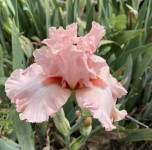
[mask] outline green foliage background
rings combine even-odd
[[[122,82],[128,93],[126,96],[118,100],[117,107],[121,109],[124,108],[128,111],[129,116],[124,120],[118,123],[116,123],[117,129],[110,133],[117,135],[116,140],[120,142],[152,141],[152,58],[152,0],[146,0],[142,1],[136,0],[120,0],[119,3],[115,0],[68,0],[64,1],[50,0],[0,0],[0,104],[0,149],[5,150],[34,150],[36,146],[36,142],[35,135],[45,138],[47,127],[50,123],[35,125],[37,124],[32,125],[24,121],[20,121],[14,107],[7,98],[4,91],[4,83],[14,69],[21,68],[25,68],[33,62],[32,54],[35,49],[43,45],[39,42],[48,36],[48,29],[50,26],[63,27],[73,22],[77,22],[79,27],[78,32],[79,36],[85,34],[90,30],[92,21],[96,21],[105,26],[106,30],[106,35],[101,42],[96,54],[105,58],[110,66],[111,72],[118,80]],[[66,116],[71,125],[76,121],[76,117],[75,112],[78,108],[70,100],[64,107]],[[104,134],[105,131],[99,126],[98,122],[93,121],[93,129],[90,136],[98,131]],[[79,145],[83,144],[78,138]],[[117,136],[122,133],[122,137]]]

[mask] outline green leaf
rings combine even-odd
[[[77,12],[79,17],[81,17],[83,15],[86,4],[86,0],[82,0],[84,1],[79,1],[79,4]]]
[[[2,26],[0,22],[0,39],[1,45],[6,52],[7,52],[6,43],[5,42],[4,35],[2,34],[4,34],[2,30]]]
[[[19,28],[19,22],[18,9],[18,4],[17,0],[14,0],[15,8],[15,17],[14,15],[15,19],[15,20],[17,28]]]
[[[125,67],[126,67],[123,75],[123,80],[127,80],[125,84],[124,85],[125,89],[128,90],[130,83],[132,75],[133,62],[132,57],[130,54],[127,59]]]
[[[96,20],[95,19],[95,8],[93,3],[89,8],[87,15],[86,21],[87,19],[86,24],[86,30],[89,31],[90,31],[92,25],[92,21]]]
[[[118,30],[125,29],[126,27],[127,18],[126,15],[122,14],[123,15],[118,15],[116,18],[115,29]]]
[[[14,16],[15,16],[15,11],[12,1],[8,0],[6,0],[6,2],[11,11]]]
[[[136,82],[138,82],[139,79],[143,74],[148,67],[148,66],[152,59],[152,52],[150,51],[149,51],[145,53],[141,61],[139,61],[137,65],[133,74],[135,75],[133,77]]]
[[[86,137],[81,136],[77,138],[78,139],[73,140],[70,146],[71,148],[71,150],[77,150],[81,148],[79,147],[82,147],[85,143],[87,139]]]
[[[152,1],[150,0],[149,1],[147,9],[146,17],[144,23],[145,32],[144,33],[144,42],[146,42],[149,28],[151,27],[152,23],[152,15],[151,15]]]
[[[116,42],[121,45],[124,43],[125,43],[134,38],[137,36],[138,36],[145,30],[141,29],[137,29],[139,30],[130,30],[121,32],[112,37],[112,39],[111,40]]]
[[[116,67],[117,68],[118,68],[123,64],[125,63],[127,58],[129,55],[130,53],[132,56],[133,60],[139,56],[139,55],[143,54],[143,53],[148,51],[152,52],[152,44],[148,44],[146,45],[140,46],[136,48],[134,48],[123,53],[122,52],[122,56],[121,54],[114,62],[112,62]]]
[[[13,141],[5,137],[1,137],[0,140],[0,149],[3,150],[21,150],[20,146],[16,143]]]
[[[52,25],[56,27],[63,26],[63,22],[61,14],[58,6],[56,6],[54,10],[53,14],[51,18]]]
[[[110,24],[111,24],[111,28],[115,30],[119,30],[127,28],[126,27],[127,18],[126,15],[123,14],[121,15],[116,16],[115,14],[112,14],[112,16],[109,20]]]
[[[74,1],[73,8],[73,21],[76,22],[77,20],[78,13],[79,1]]]
[[[14,124],[14,129],[18,139],[19,144],[22,150],[35,150],[34,142],[34,138],[32,128],[30,124],[31,123],[24,122],[26,121],[21,121],[19,118],[19,116],[17,112],[13,112],[13,117],[12,115]]]
[[[144,113],[142,118],[144,119],[145,118],[152,116],[152,98],[151,100],[148,104],[147,102],[146,111]]]
[[[49,0],[45,0],[45,9],[46,21],[46,25],[47,37],[49,36],[48,30],[50,25],[50,5]]]
[[[142,28],[143,24],[143,21],[145,17],[147,11],[147,7],[148,3],[149,0],[145,0],[139,12],[139,14],[134,28],[135,29],[139,28],[137,29]]]
[[[100,46],[99,47],[103,45],[112,44],[114,44],[119,45],[115,42],[110,40],[103,40],[100,42]]]
[[[67,12],[66,19],[66,25],[70,24],[71,22],[72,24],[73,18],[73,7],[72,0],[66,0],[66,14]]]
[[[22,64],[23,66],[23,50],[22,52],[21,47],[19,41],[19,33],[16,27],[15,22],[13,22],[12,33],[12,48],[13,62],[13,70],[16,69],[23,67]]]
[[[127,137],[121,140],[122,141],[128,142],[143,141],[152,141],[152,129],[139,129],[141,130],[136,130],[132,131],[132,133],[127,136]]]
[[[0,77],[0,85],[4,85],[7,79],[6,77]]]
[[[135,84],[131,86],[135,87],[133,89],[132,87],[127,97],[128,101],[126,101],[125,107],[129,113],[135,106],[136,108],[138,103],[139,105],[141,102],[141,98],[143,90],[143,86],[144,76],[142,79],[138,80],[138,84],[137,82],[135,86]]]
[[[43,25],[42,19],[41,21],[40,19],[37,15],[32,6],[32,5],[29,4],[33,1],[26,0],[28,1],[25,1],[27,7],[25,8],[27,9],[24,8],[25,11],[26,9],[27,13],[28,11],[31,17],[32,22],[33,21],[35,28],[40,38],[44,39],[46,36],[46,32],[44,31],[46,31]]]
[[[27,57],[28,58],[30,59],[32,56],[32,55],[34,48],[30,40],[24,36],[22,34],[20,37],[19,35],[19,40],[21,49],[25,54]]]
[[[3,77],[4,75],[3,62],[3,52],[1,44],[0,45],[0,77]]]

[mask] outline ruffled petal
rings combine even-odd
[[[89,56],[88,61],[88,65],[90,69],[94,70],[94,73],[95,71],[97,77],[101,77],[102,80],[107,80],[105,79],[109,78],[110,74],[109,67],[107,63],[106,64],[106,60],[99,56],[97,56],[93,54]]]
[[[28,102],[26,102],[23,104],[21,105],[26,105],[25,109],[23,111],[20,115],[21,120],[27,119],[26,120],[29,122],[40,122],[47,121],[49,116],[51,116],[52,117],[55,113],[59,111],[59,110],[67,101],[70,96],[71,92],[69,89],[63,88],[58,84],[49,84],[51,85],[41,87],[39,90],[38,90],[28,98]],[[17,105],[18,107],[18,104]]]
[[[49,38],[42,41],[42,43],[46,44],[49,48],[51,48],[52,51],[57,51],[58,49],[58,51],[62,49],[64,47],[68,46],[70,44],[74,44],[76,42],[77,36],[77,24],[75,23],[68,25],[65,30],[61,27],[60,26],[57,30],[55,27],[51,27],[49,30],[50,37]]]
[[[127,92],[120,82],[118,82],[114,77],[113,78],[111,74],[108,80],[109,84],[109,85],[112,91],[113,97],[116,98],[120,98],[125,95],[127,94]]]
[[[71,92],[69,89],[64,88],[63,89],[59,83],[50,82],[49,78],[48,82],[53,84],[46,84],[47,77],[46,76],[42,74],[42,71],[40,67],[35,64],[34,64],[25,70],[20,69],[13,72],[11,76],[7,81],[5,85],[5,90],[8,97],[16,104],[17,110],[18,112],[22,112],[20,114],[20,119],[22,120],[26,119],[29,122],[40,122],[47,121],[49,116],[53,116],[66,102],[70,96]]]
[[[55,76],[59,76],[61,74],[60,71],[60,59],[59,55],[54,52],[52,52],[52,51],[48,49],[49,48],[45,46],[39,49],[35,50],[33,54],[35,58],[35,62],[39,65],[40,65],[44,72],[50,76],[54,77]]]
[[[100,25],[100,24],[93,21],[92,23],[92,27],[89,33],[83,37],[80,37],[78,40],[77,44],[79,48],[85,51],[90,53],[94,53],[99,45],[101,39],[105,34],[106,33],[104,27]]]
[[[96,78],[96,75],[93,69],[90,69],[88,65],[88,57],[85,53],[85,52],[78,50],[77,49],[74,45],[71,45],[71,46],[64,48],[60,52],[56,54],[52,53],[52,51],[47,49],[39,49],[34,52],[35,59],[36,63],[40,65],[45,73],[49,74],[49,76],[53,77],[57,76],[62,78],[64,82],[65,80],[72,89],[79,83],[85,86],[90,86],[93,84],[90,82],[90,78]]]
[[[88,65],[87,59],[87,55],[83,52],[82,51],[78,51],[75,47],[76,46],[73,46],[66,49],[63,49],[61,53],[60,52],[61,61],[60,68],[62,75],[63,79],[67,81],[67,82],[71,88],[75,88],[75,86],[79,83],[84,84],[86,86],[91,86],[90,78],[95,78],[95,74],[94,74],[93,70],[90,69]]]
[[[112,92],[112,94],[114,99],[119,98],[120,98],[125,95],[127,94],[127,92],[120,82],[117,81],[110,73],[108,63],[107,65],[106,60],[99,56],[97,56],[93,54],[94,55],[90,55],[88,63],[90,69],[94,70],[94,73],[95,71],[97,77],[101,79],[108,84]]]
[[[66,27],[66,31],[67,31],[70,38],[69,40],[73,43],[71,44],[75,44],[77,41],[77,23],[73,23],[71,24]]]
[[[29,90],[30,90],[32,93],[34,89],[35,91],[35,87],[39,88],[40,84],[39,78],[41,77],[42,71],[41,67],[36,64],[33,64],[26,69],[27,70],[18,69],[14,71],[8,79],[5,84],[5,90],[7,95],[11,100],[12,102],[16,102],[16,101],[18,98],[18,96],[25,97],[26,97],[26,93],[23,92]],[[32,82],[35,81],[36,81],[34,87],[32,83]],[[31,84],[28,84],[29,83]]]
[[[126,114],[126,113],[123,112],[125,111],[121,111],[121,112],[115,108],[115,103],[113,99],[111,91],[109,87],[106,87],[102,88],[97,86],[93,86],[89,88],[84,88],[76,90],[76,99],[78,103],[78,104],[81,108],[85,108],[89,110],[93,116],[93,117],[98,119],[101,122],[102,126],[107,130],[105,131],[110,131],[116,128],[113,124],[112,125],[113,120],[119,120],[124,118]]]

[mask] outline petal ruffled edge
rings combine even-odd
[[[99,45],[100,42],[102,38],[105,34],[106,32],[104,28],[104,26],[102,26],[98,23],[94,21],[92,23],[92,27],[88,34],[87,34],[83,37],[79,37],[78,40],[77,45],[78,43],[78,48],[81,49],[86,52],[90,53],[94,53]]]
[[[49,82],[53,84],[44,84],[44,80],[45,82],[47,78],[48,77],[43,74],[42,73],[41,67],[35,64],[31,65],[31,66],[24,70],[20,69],[14,71],[10,77],[6,82],[5,86],[5,90],[7,95],[16,106],[18,112],[20,112],[20,119],[22,120],[26,119],[29,122],[40,122],[47,121],[49,116],[53,116],[66,102],[70,96],[71,92],[69,89],[63,88],[62,89],[61,84],[53,82]]]
[[[126,113],[126,111],[124,110],[120,111],[115,108],[115,103],[113,99],[111,91],[109,87],[105,87],[103,88],[95,86],[93,86],[89,88],[84,88],[76,90],[76,99],[78,103],[78,105],[82,108],[88,109],[90,111],[94,118],[96,118],[100,121],[102,125],[105,129],[106,131],[110,131],[116,128],[112,123],[113,121],[117,121],[122,119],[125,117]]]

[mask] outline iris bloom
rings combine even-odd
[[[98,119],[106,130],[109,131],[116,128],[112,123],[114,121],[118,121],[124,118],[127,113],[124,109],[120,111],[115,108],[116,100],[121,97],[127,93],[120,83],[110,74],[108,65],[104,59],[100,57],[93,54],[98,46],[102,37],[105,35],[105,31],[104,27],[93,21],[92,27],[89,33],[85,36],[77,37],[77,24],[75,23],[67,26],[65,30],[61,27],[57,29],[55,27],[51,27],[49,30],[50,37],[42,41],[46,46],[43,47],[34,51],[35,63],[30,66],[26,69],[18,69],[13,72],[6,82],[5,87],[6,92],[11,101],[16,104],[17,111],[20,112],[20,119],[23,120],[25,119],[29,122],[40,122],[47,121],[50,115],[52,117],[67,101],[71,94],[72,90],[75,90],[76,101],[80,107],[89,110],[93,117]]]

